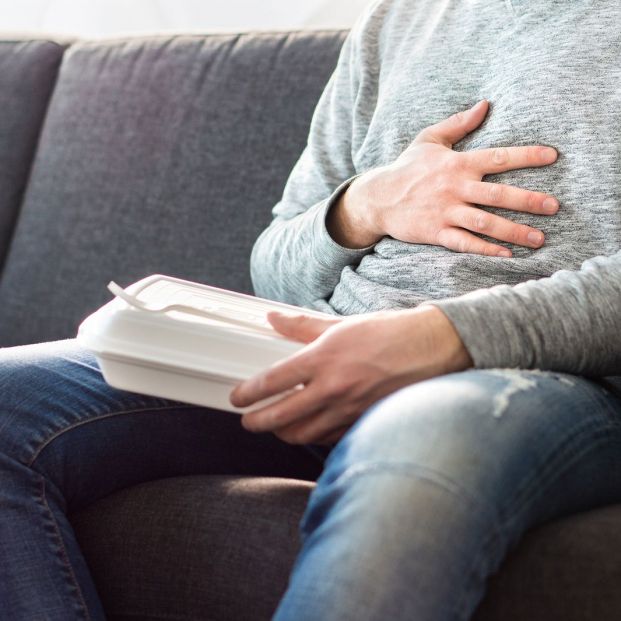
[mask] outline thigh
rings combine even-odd
[[[194,474],[239,474],[277,476],[314,480],[322,469],[324,454],[315,447],[294,447],[281,441],[271,434],[251,434],[242,428],[239,415],[114,389],[105,382],[93,355],[79,347],[74,340],[0,350],[0,453],[15,462],[41,473],[60,490],[70,510],[75,510],[118,489],[156,478]]]
[[[572,512],[621,501],[621,399],[595,380],[563,374],[534,371],[496,369],[471,371],[441,377],[405,388],[380,401],[361,417],[330,455],[320,482],[326,484],[358,474],[404,470],[470,498],[474,506],[484,507],[493,513],[497,524],[511,540],[529,526]]]
[[[360,618],[371,619],[468,619],[483,596],[487,577],[497,570],[506,553],[530,526],[565,514],[621,501],[621,401],[595,381],[560,374],[513,370],[477,370],[437,378],[401,389],[368,409],[330,453],[301,523],[303,547],[276,619]],[[339,579],[325,581],[326,570]]]

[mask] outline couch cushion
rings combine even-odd
[[[29,175],[39,135],[65,47],[49,41],[9,40],[0,42],[0,272],[12,236],[19,208]]]
[[[198,477],[168,479],[146,484],[113,495],[73,517],[73,523],[111,621],[137,621],[167,617],[214,621],[268,621],[286,588],[288,575],[299,549],[298,526],[313,483],[279,479],[244,477]],[[579,514],[539,527],[528,534],[491,582],[488,595],[474,621],[615,621],[621,617],[621,528],[621,505]]]
[[[67,51],[51,104],[15,237],[0,286],[0,344],[12,345],[74,336],[80,320],[110,298],[105,287],[111,278],[124,285],[152,273],[164,273],[246,292],[250,291],[249,256],[254,240],[271,219],[271,208],[279,200],[289,173],[304,146],[312,113],[337,59],[344,32],[190,36],[76,44]]]
[[[199,477],[173,478],[138,486],[118,493],[97,503],[73,518],[74,525],[110,621],[136,621],[167,618],[218,621],[256,621],[270,618],[286,588],[289,572],[298,548],[298,523],[313,483],[273,478],[213,476]]]
[[[489,593],[473,621],[610,621],[621,619],[621,561],[621,504],[574,515],[538,528],[528,534],[491,582]]]

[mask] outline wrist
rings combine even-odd
[[[342,194],[329,211],[326,218],[326,227],[331,237],[339,244],[347,248],[358,249],[369,247],[377,243],[382,239],[383,235],[371,217],[371,211],[364,176],[356,178]]]
[[[431,340],[430,347],[434,353],[433,364],[438,375],[442,375],[464,371],[473,367],[474,363],[458,332],[453,324],[440,308],[432,305],[426,305],[415,309],[414,313],[425,316],[429,336]]]

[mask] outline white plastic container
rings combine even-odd
[[[77,341],[95,354],[105,379],[113,387],[130,391],[243,414],[248,409],[236,409],[229,403],[229,395],[236,384],[255,375],[280,360],[298,351],[305,345],[287,339],[275,332],[266,319],[267,311],[274,310],[301,312],[323,318],[326,314],[161,275],[152,275],[122,290],[111,283],[117,297],[84,320],[79,328]],[[172,305],[177,308],[157,312]]]

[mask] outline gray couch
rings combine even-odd
[[[124,285],[157,272],[246,292],[251,291],[248,264],[252,242],[270,220],[270,212],[304,143],[313,109],[334,65],[345,34],[337,31],[156,38],[68,44],[36,40],[2,41],[0,47],[0,345],[9,346],[74,336],[79,321],[109,299],[105,286],[111,278]],[[215,475],[148,482],[101,500],[72,517],[110,619],[268,620],[286,586],[287,576],[298,549],[297,526],[313,482]],[[489,594],[477,615],[477,621],[612,621],[621,617],[621,505],[586,512],[542,527],[528,535],[491,583]],[[137,610],[136,597],[153,601],[153,611]]]

